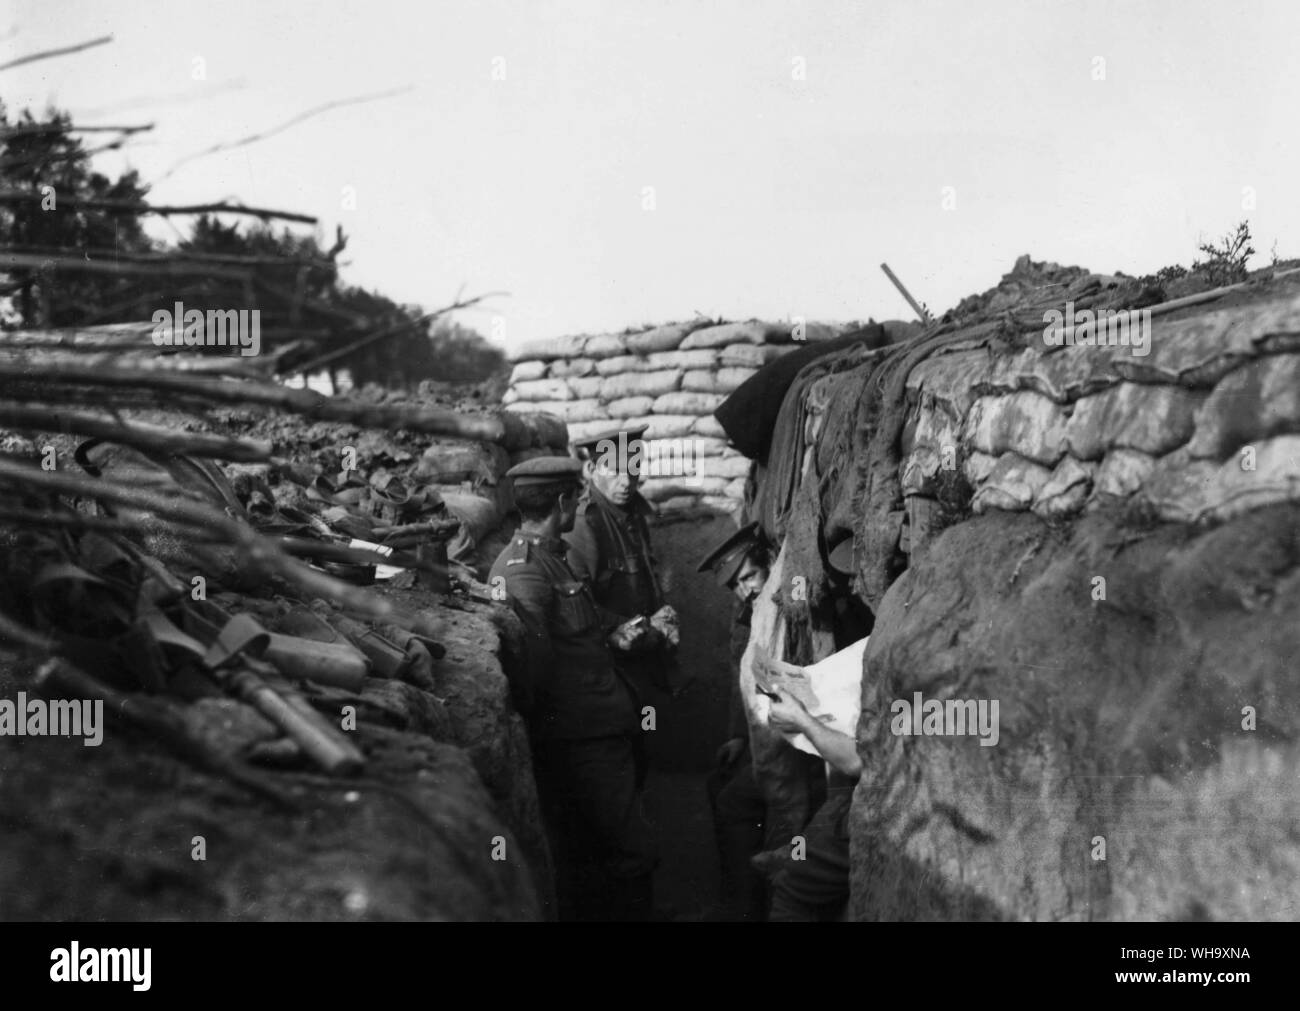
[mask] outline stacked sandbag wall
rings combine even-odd
[[[973,489],[972,512],[1031,510],[1045,520],[1058,520],[1129,500],[1157,519],[1176,522],[1223,521],[1257,507],[1300,498],[1300,325],[1300,297],[1247,306],[1152,320],[1146,355],[1121,345],[1048,347],[1041,339],[1013,355],[994,356],[985,347],[945,354],[920,363],[909,376],[908,393],[912,408],[903,437],[902,484],[914,522],[958,470]]]
[[[742,502],[750,461],[729,446],[722,429],[712,415],[720,403],[764,364],[799,346],[802,341],[835,337],[846,328],[824,324],[747,322],[717,323],[702,319],[618,334],[573,336],[528,343],[512,354],[514,365],[504,403],[515,413],[547,413],[567,423],[570,440],[578,440],[617,425],[647,425],[641,492],[664,515],[707,509],[732,514]]]
[[[851,916],[858,919],[1207,920],[1294,919],[1293,898],[1299,889],[1300,735],[1300,421],[1300,288],[1289,285],[1215,307],[1200,307],[1151,319],[1146,355],[1124,346],[1046,346],[1039,334],[1020,342],[976,340],[920,363],[910,374],[908,415],[901,442],[907,567],[883,595],[865,657],[859,747],[864,766],[851,809]],[[985,733],[942,724],[919,733],[905,716],[923,700],[987,705],[995,718]]]

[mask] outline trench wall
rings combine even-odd
[[[1299,770],[1300,690],[1300,288],[1277,287],[1230,305],[1155,318],[1145,357],[1121,347],[978,346],[928,359],[911,372],[900,478],[906,514],[900,545],[910,564],[884,596],[865,660],[859,744],[866,766],[853,800],[852,916],[862,919],[1293,919],[1300,910]],[[998,700],[1001,733],[993,746],[973,736],[909,736],[894,732],[894,703],[919,691],[925,699]]]

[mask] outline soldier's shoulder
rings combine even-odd
[[[519,538],[513,538],[501,551],[491,569],[491,575],[510,575],[512,572],[527,568],[537,567],[531,556],[530,546],[528,542]]]

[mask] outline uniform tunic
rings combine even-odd
[[[654,576],[647,516],[652,514],[651,506],[637,493],[625,509],[618,508],[596,489],[590,485],[579,504],[578,516],[573,530],[568,536],[569,560],[578,576],[590,579],[597,603],[625,619],[655,613],[663,603]]]
[[[650,616],[664,604],[654,573],[647,518],[653,510],[640,495],[634,495],[626,508],[618,508],[590,484],[581,501],[574,529],[567,537],[570,564],[577,575],[590,581],[596,603],[626,620],[641,615]],[[620,656],[617,663],[638,692],[650,684],[670,693],[680,687],[675,657],[667,649],[658,649],[651,652]]]
[[[562,540],[517,534],[492,566],[489,583],[502,577],[508,600],[527,631],[527,668],[513,686],[517,701],[537,739],[568,739],[633,733],[638,727],[637,715],[632,695],[616,671],[604,638],[617,619],[597,608],[587,585],[573,573],[565,559]]]
[[[641,808],[633,749],[640,722],[631,692],[616,671],[605,638],[618,619],[594,605],[589,587],[569,569],[560,539],[516,534],[491,568],[490,585],[502,578],[510,605],[524,624],[527,637],[525,670],[512,678],[513,694],[528,723],[533,743],[534,771],[555,863],[561,920],[632,920],[649,918],[651,903],[651,873],[657,861],[657,843]]]

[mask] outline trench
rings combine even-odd
[[[725,737],[731,670],[728,656],[733,597],[706,575],[695,572],[699,560],[735,526],[730,519],[712,513],[704,518],[660,522],[651,531],[655,549],[667,574],[666,597],[682,617],[679,659],[682,670],[694,676],[691,686],[675,699],[651,689],[644,702],[656,706],[656,730],[646,737],[650,764],[643,803],[659,834],[661,861],[655,875],[656,916],[670,920],[696,920],[709,913],[718,901],[718,863],[707,783],[717,749]]]

